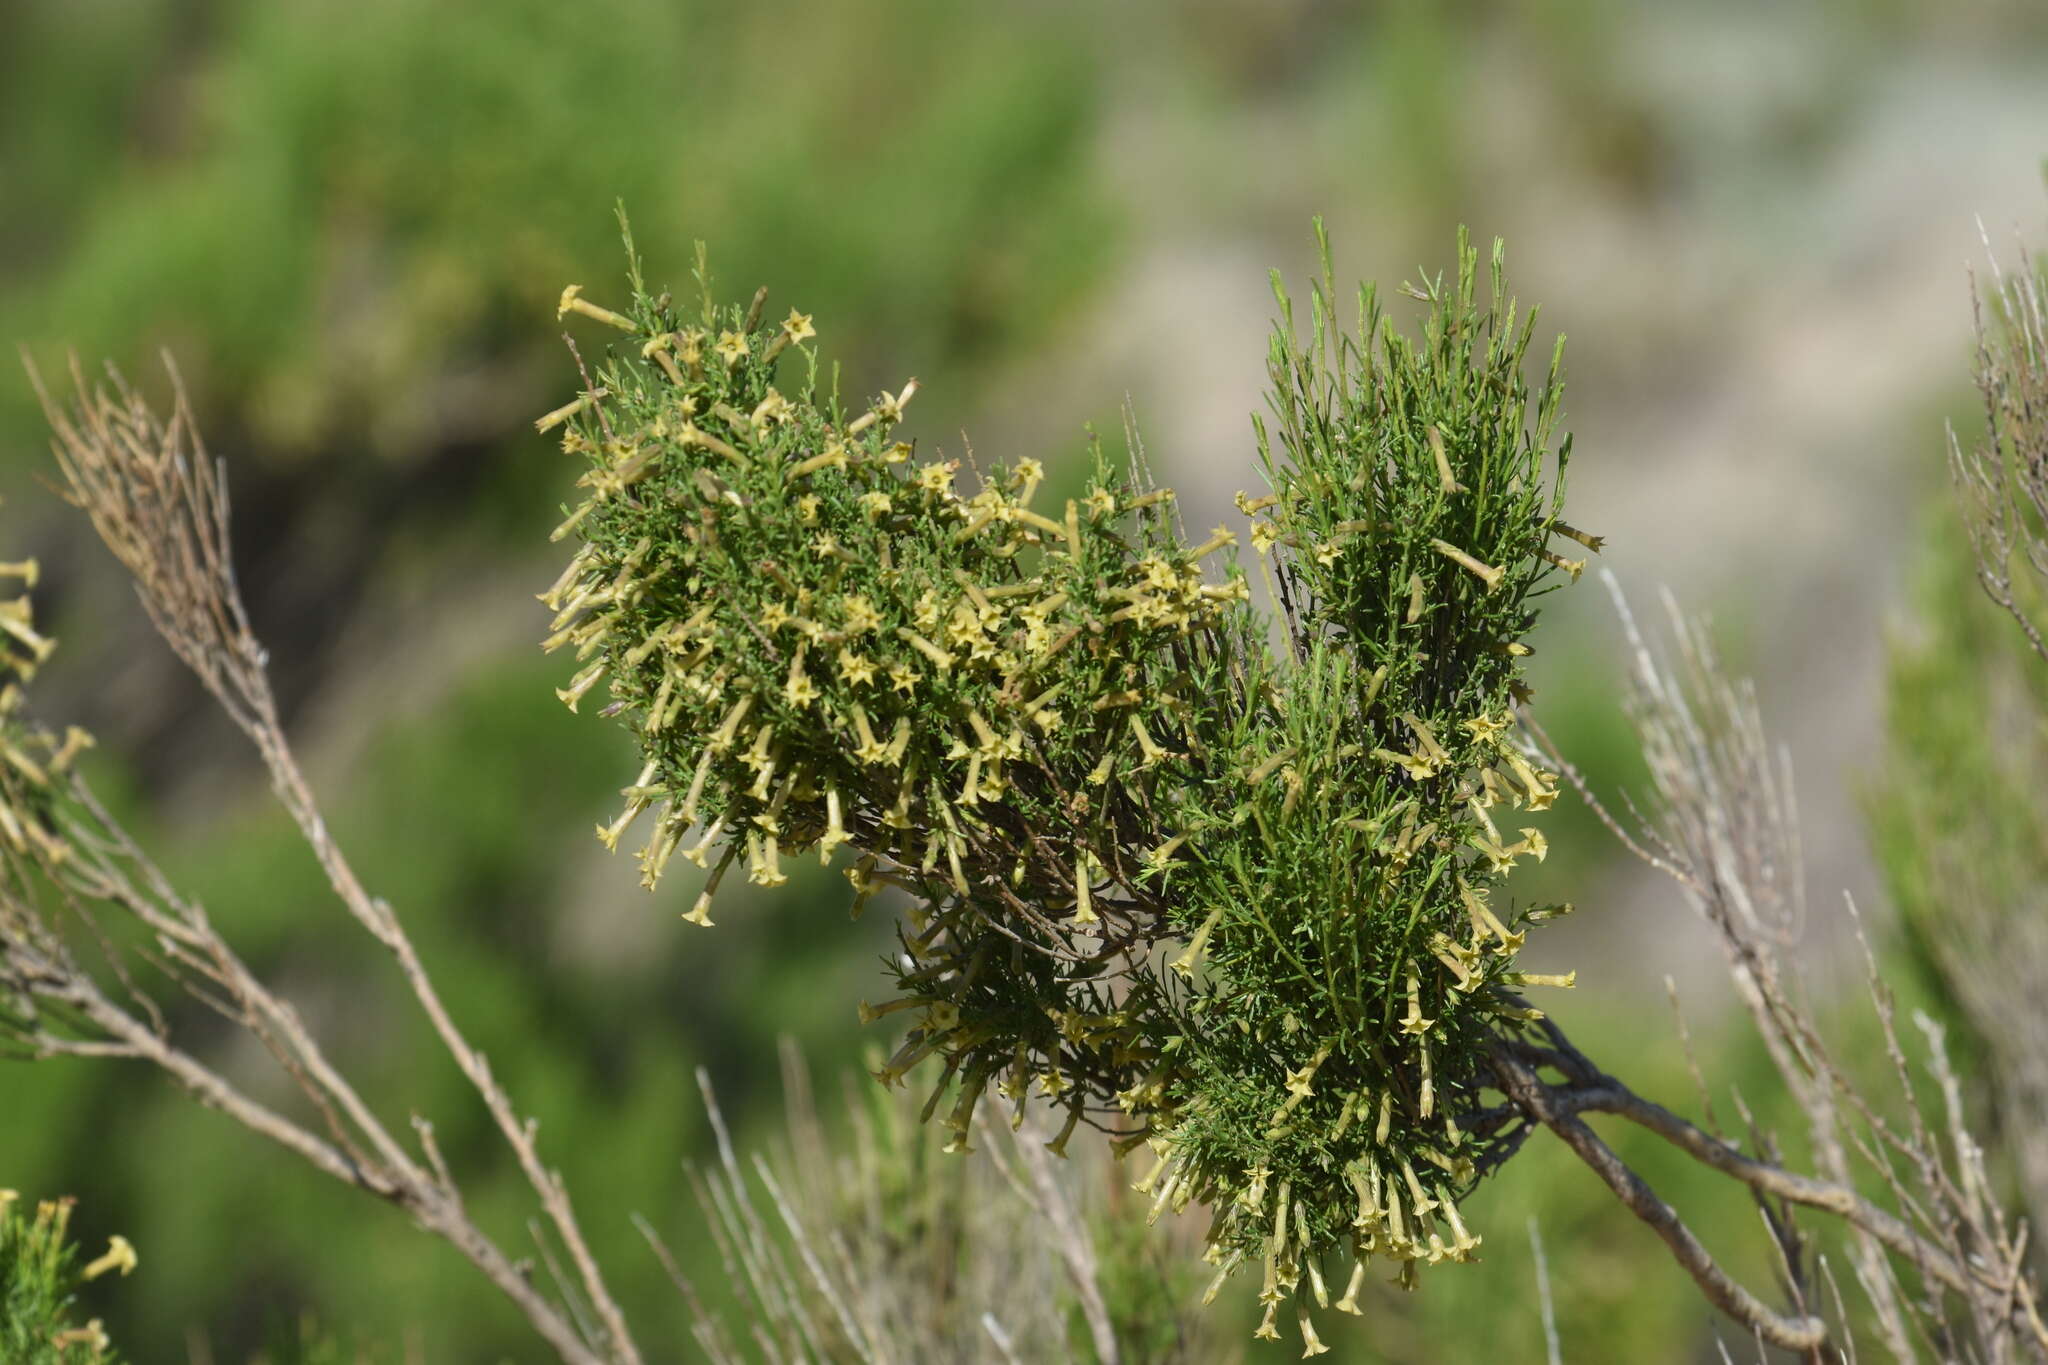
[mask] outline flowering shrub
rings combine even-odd
[[[631,302],[621,314],[566,290],[561,307],[626,333],[572,401],[538,421],[589,463],[583,500],[554,534],[581,542],[545,601],[556,613],[548,648],[572,649],[581,667],[560,695],[573,708],[594,694],[636,734],[645,759],[605,843],[654,810],[640,865],[652,888],[678,853],[710,873],[686,920],[708,926],[719,885],[737,864],[755,884],[780,884],[788,857],[847,855],[857,908],[885,886],[907,893],[894,999],[861,1015],[912,1012],[907,1039],[878,1075],[892,1084],[928,1058],[942,1066],[930,1100],[961,1149],[989,1090],[1021,1112],[1034,1090],[1066,1111],[1056,1148],[1084,1121],[1153,1147],[1158,1162],[1140,1185],[1157,1210],[1205,1204],[1217,1286],[1242,1265],[1263,1269],[1264,1335],[1292,1293],[1309,1350],[1320,1350],[1300,1281],[1326,1306],[1325,1257],[1349,1256],[1348,1311],[1372,1256],[1400,1264],[1467,1259],[1478,1244],[1457,1204],[1502,1152],[1493,1129],[1472,1129],[1490,1039],[1538,1017],[1516,990],[1571,982],[1515,970],[1528,927],[1568,907],[1516,906],[1500,886],[1519,859],[1544,856],[1544,836],[1515,817],[1550,806],[1556,781],[1509,740],[1536,598],[1582,566],[1550,549],[1555,537],[1599,544],[1558,520],[1569,439],[1555,442],[1562,342],[1535,394],[1521,372],[1536,320],[1505,295],[1498,243],[1482,298],[1477,252],[1461,237],[1456,277],[1407,287],[1426,309],[1420,337],[1403,336],[1366,287],[1355,334],[1339,327],[1326,245],[1304,337],[1278,279],[1271,422],[1257,427],[1266,493],[1237,499],[1279,626],[1254,607],[1236,529],[1184,535],[1171,490],[1154,485],[1136,443],[1121,464],[1096,444],[1083,492],[1055,499],[1034,457],[966,469],[901,437],[915,380],[854,410],[821,377],[812,318],[714,302],[700,254],[701,309],[649,294],[633,261]]]

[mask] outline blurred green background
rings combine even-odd
[[[625,201],[652,279],[687,289],[692,240],[705,239],[724,290],[810,311],[854,395],[922,380],[912,425],[929,445],[1069,461],[1129,396],[1155,458],[1205,526],[1253,479],[1247,414],[1262,390],[1267,266],[1307,270],[1311,214],[1327,216],[1343,274],[1395,282],[1446,262],[1456,224],[1508,237],[1511,279],[1572,341],[1573,521],[1611,536],[1610,562],[1644,607],[1659,584],[1713,609],[1802,775],[1819,971],[1843,979],[1842,888],[1884,913],[1856,802],[1877,774],[1885,650],[1940,482],[1941,417],[1970,412],[1965,273],[1981,216],[1997,240],[2040,218],[2048,17],[2034,5],[1483,3],[845,3],[479,0],[8,0],[0,6],[0,334],[58,372],[68,346],[161,392],[157,349],[176,352],[213,449],[230,460],[242,578],[302,751],[365,878],[404,913],[443,989],[543,1132],[650,1343],[685,1341],[682,1308],[626,1221],[639,1209],[706,1268],[683,1170],[707,1141],[690,1069],[706,1064],[745,1130],[773,1122],[775,1037],[792,1034],[823,1073],[853,1064],[886,924],[846,922],[844,883],[815,869],[699,931],[676,920],[696,889],[675,880],[653,898],[589,834],[630,775],[625,743],[553,699],[565,668],[537,651],[558,556],[546,543],[573,474],[530,424],[575,388],[552,306],[570,281],[604,301],[624,292],[613,202]],[[537,1358],[513,1316],[455,1255],[131,1069],[76,1062],[0,1070],[0,1180],[33,1193],[77,1192],[87,1239],[119,1229],[142,1248],[143,1270],[93,1303],[135,1360],[243,1360],[304,1310],[361,1342],[433,1362]],[[49,492],[41,420],[23,377],[0,378],[3,552],[44,560],[39,609],[65,646],[38,688],[44,715],[100,734],[96,772],[253,959],[286,987],[391,1117],[427,1112],[493,1230],[520,1243],[523,1188],[376,953],[345,923],[241,746],[159,644],[99,548]],[[1327,1333],[1345,1360],[1540,1359],[1526,1220],[1540,1215],[1571,1359],[1711,1359],[1713,1321],[1651,1239],[1541,1139],[1476,1201],[1488,1258]],[[1623,863],[1581,814],[1558,812],[1544,884],[1583,906],[1533,958],[1582,969],[1565,1021],[1612,1042],[1602,1061],[1677,1105],[1691,1093],[1662,998],[1674,974],[1714,1073],[1767,1111],[1770,1083],[1722,1017],[1726,990],[1672,891]],[[1611,611],[1594,584],[1562,597],[1539,638],[1539,707],[1583,767],[1631,782]],[[1642,1153],[1735,1264],[1768,1280],[1748,1203]],[[191,1019],[196,1048],[265,1094],[276,1085],[247,1044]]]

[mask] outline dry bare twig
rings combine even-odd
[[[1073,1152],[1066,1173],[1055,1174],[1043,1123],[1027,1109],[1016,1128],[983,1117],[976,1124],[980,1146],[967,1156],[950,1152],[918,1121],[916,1101],[898,1090],[848,1098],[849,1132],[828,1132],[794,1048],[785,1042],[783,1072],[787,1114],[778,1152],[742,1161],[705,1073],[698,1078],[718,1151],[714,1166],[695,1173],[706,1222],[745,1307],[754,1349],[745,1349],[661,1248],[692,1313],[694,1336],[714,1365],[784,1360],[899,1365],[934,1360],[1008,1362],[1073,1358],[1068,1323],[1078,1309],[1096,1360],[1109,1365],[1128,1358],[1106,1303],[1102,1270],[1078,1191],[1114,1174],[1098,1144]],[[1175,1315],[1162,1297],[1148,1312]]]
[[[393,1132],[330,1059],[289,1001],[257,977],[197,902],[182,895],[100,803],[68,760],[81,741],[42,741],[62,762],[15,764],[7,771],[7,874],[0,905],[0,1033],[29,1054],[130,1057],[153,1063],[201,1100],[337,1178],[399,1205],[422,1227],[452,1243],[515,1304],[542,1339],[571,1365],[638,1365],[641,1357],[576,1219],[565,1184],[539,1155],[535,1121],[521,1118],[508,1094],[452,1017],[395,910],[369,893],[330,832],[287,739],[233,571],[224,473],[202,446],[174,367],[172,414],[161,421],[117,373],[95,388],[72,362],[76,396],[67,412],[29,368],[51,424],[66,497],[84,512],[131,577],[154,626],[261,754],[279,801],[291,815],[349,915],[388,950],[432,1028],[487,1108],[572,1265],[575,1293],[588,1301],[599,1324],[591,1333],[578,1329],[568,1293],[552,1299],[470,1218],[428,1123],[416,1117],[417,1155]],[[127,999],[108,991],[77,958],[52,920],[62,912],[90,925],[95,908],[128,917],[151,945],[138,951],[186,989],[261,1041],[320,1117],[320,1132],[262,1105],[172,1041],[161,1011],[130,985],[113,940],[97,935]],[[35,746],[40,736],[15,710],[8,713],[10,753]]]
[[[1530,1118],[1557,1133],[1666,1243],[1708,1297],[1759,1339],[1817,1361],[1844,1359],[1851,1346],[1837,1290],[1832,1322],[1805,1300],[1818,1265],[1793,1217],[1800,1207],[1831,1214],[1847,1228],[1855,1274],[1869,1301],[1874,1332],[1895,1359],[2048,1360],[2048,1336],[2023,1256],[2027,1235],[1991,1197],[1981,1149],[1969,1132],[1938,1029],[1923,1019],[1929,1069],[1945,1099],[1938,1120],[1923,1110],[1895,1025],[1892,1001],[1866,944],[1869,992],[1900,1090],[1889,1112],[1835,1059],[1804,1000],[1798,971],[1785,955],[1798,941],[1803,916],[1797,824],[1787,760],[1767,742],[1753,688],[1725,677],[1704,630],[1665,601],[1680,661],[1674,672],[1649,645],[1610,575],[1634,663],[1632,711],[1657,798],[1633,829],[1616,817],[1538,731],[1538,742],[1580,795],[1649,863],[1670,875],[1723,948],[1736,992],[1806,1122],[1815,1176],[1788,1170],[1767,1135],[1753,1134],[1754,1154],[1693,1125],[1606,1075],[1546,1019],[1538,1025],[1543,1041],[1503,1037],[1493,1056],[1500,1085]],[[1798,1311],[1782,1315],[1725,1275],[1670,1207],[1578,1118],[1584,1112],[1610,1113],[1638,1125],[1695,1160],[1742,1183],[1758,1198]]]
[[[2029,598],[2048,585],[2048,300],[2035,259],[2022,249],[2018,269],[2009,275],[1991,255],[1991,320],[1987,326],[1984,294],[1972,272],[1972,296],[1977,344],[1976,380],[1984,405],[1986,429],[1979,441],[1967,452],[1952,427],[1949,432],[1949,466],[1964,503],[1964,519],[1976,553],[1979,582],[1992,601],[2011,615],[2042,662],[2048,662],[2048,631]],[[2033,574],[2035,593],[2015,587],[2015,566]],[[1980,221],[1979,228],[1988,256],[1992,248]]]

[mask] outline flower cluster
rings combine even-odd
[[[1548,548],[1553,534],[1599,543],[1558,522],[1557,365],[1533,407],[1520,370],[1533,325],[1504,300],[1496,250],[1490,303],[1479,302],[1477,256],[1461,241],[1459,278],[1415,290],[1431,307],[1421,342],[1403,340],[1365,291],[1359,335],[1339,333],[1326,269],[1307,341],[1297,339],[1287,298],[1273,352],[1275,432],[1259,431],[1270,493],[1239,499],[1258,564],[1283,612],[1285,652],[1273,650],[1227,526],[1194,543],[1138,458],[1117,469],[1097,444],[1084,490],[1055,500],[1034,458],[967,471],[898,437],[915,380],[851,413],[819,386],[812,319],[706,302],[691,319],[640,289],[623,315],[566,292],[562,305],[626,334],[576,398],[538,423],[588,464],[584,498],[555,534],[582,542],[545,601],[557,612],[548,648],[573,649],[581,667],[560,695],[572,708],[596,690],[637,735],[645,762],[604,842],[654,811],[640,863],[651,887],[677,853],[711,873],[687,919],[704,925],[728,869],[774,886],[790,856],[847,849],[857,906],[883,886],[909,892],[894,998],[861,1017],[913,1012],[903,1046],[880,1071],[888,1083],[934,1057],[956,1147],[989,1091],[1021,1110],[1035,1093],[1067,1111],[1057,1147],[1084,1121],[1158,1157],[1142,1188],[1159,1209],[1208,1206],[1218,1287],[1241,1264],[1262,1267],[1266,1324],[1292,1295],[1309,1351],[1320,1350],[1306,1303],[1330,1304],[1324,1261],[1349,1256],[1348,1310],[1372,1256],[1401,1267],[1467,1258],[1478,1243],[1456,1208],[1498,1149],[1477,1102],[1489,1041],[1534,1015],[1518,988],[1571,983],[1514,970],[1528,925],[1567,907],[1514,906],[1497,888],[1518,859],[1544,857],[1543,834],[1513,817],[1547,808],[1556,783],[1511,741],[1523,643],[1552,570],[1580,568]]]
[[[91,1319],[82,1326],[70,1326],[79,1285],[110,1273],[128,1276],[140,1262],[136,1252],[125,1236],[111,1236],[108,1251],[81,1268],[77,1266],[77,1248],[70,1238],[70,1223],[76,1201],[68,1198],[37,1201],[32,1216],[22,1207],[18,1190],[0,1188],[0,1301],[8,1309],[0,1319],[0,1348],[11,1361],[117,1365],[118,1359],[100,1319]]]

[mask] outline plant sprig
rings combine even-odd
[[[977,1106],[991,1089],[1020,1115],[1034,1090],[1067,1112],[1056,1150],[1082,1122],[1152,1146],[1158,1162],[1139,1186],[1158,1210],[1205,1204],[1219,1283],[1242,1264],[1263,1266],[1264,1336],[1291,1294],[1309,1351],[1320,1350],[1306,1303],[1330,1304],[1324,1259],[1349,1253],[1348,1311],[1372,1256],[1393,1259],[1409,1284],[1419,1263],[1467,1259],[1478,1244],[1456,1206],[1502,1149],[1477,1104],[1489,1040],[1536,1017],[1520,987],[1571,982],[1514,971],[1528,925],[1568,907],[1513,907],[1497,890],[1519,859],[1545,855],[1543,834],[1512,816],[1549,807],[1557,780],[1514,745],[1512,710],[1538,595],[1582,566],[1549,549],[1554,535],[1599,544],[1557,520],[1570,438],[1557,442],[1562,342],[1533,394],[1521,371],[1536,323],[1506,296],[1497,242],[1481,301],[1478,254],[1461,234],[1456,277],[1407,289],[1427,306],[1420,338],[1403,337],[1366,287],[1354,334],[1338,326],[1327,243],[1304,337],[1277,276],[1271,428],[1256,424],[1268,494],[1238,502],[1281,607],[1287,653],[1275,655],[1228,525],[1192,544],[1137,454],[1120,467],[1097,445],[1083,495],[1054,503],[1035,458],[965,472],[898,435],[916,380],[851,412],[819,386],[812,318],[712,299],[691,319],[638,283],[624,314],[565,291],[561,308],[625,333],[575,399],[538,422],[587,463],[582,498],[555,534],[581,543],[545,601],[556,613],[548,648],[574,650],[580,668],[560,695],[573,709],[600,685],[645,759],[605,843],[653,810],[640,864],[651,888],[678,853],[711,873],[686,919],[708,926],[720,881],[737,865],[758,885],[782,883],[786,858],[848,852],[857,908],[883,886],[908,892],[894,999],[861,1015],[913,1012],[905,1044],[877,1073],[892,1084],[929,1058],[942,1068],[928,1103],[964,1150]]]

